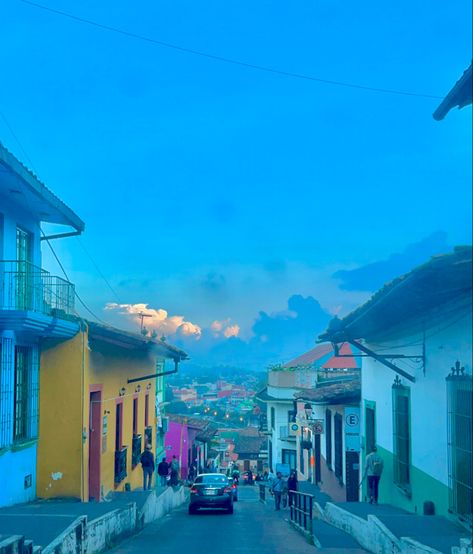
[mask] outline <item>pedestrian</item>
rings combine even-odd
[[[294,494],[298,489],[298,484],[297,475],[296,471],[292,471],[287,482],[288,494],[288,504],[290,508],[293,505],[294,501]]]
[[[370,504],[378,504],[378,498],[379,482],[383,471],[384,465],[383,459],[381,457],[377,452],[377,447],[373,445],[372,452],[366,457],[363,478],[363,480],[366,476],[367,480],[369,501]]]
[[[281,501],[283,493],[287,490],[286,484],[281,472],[277,472],[275,479],[273,479],[271,486],[271,491],[275,498],[275,510],[279,512],[281,505]]]
[[[158,474],[160,477],[160,482],[161,486],[165,487],[167,484],[167,480],[169,472],[169,465],[166,460],[165,456],[160,463],[158,465]]]
[[[141,454],[140,461],[142,466],[143,474],[143,489],[147,490],[151,489],[152,479],[155,467],[155,463],[154,456],[151,450],[151,444],[146,444],[145,451]]]
[[[194,460],[189,468],[188,479],[189,482],[193,482],[197,474],[197,460]]]
[[[179,470],[180,468],[179,463],[175,455],[173,455],[172,460],[170,466],[170,485],[175,486],[179,485],[178,484],[179,478]]]

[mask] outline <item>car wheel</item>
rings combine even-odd
[[[189,515],[195,515],[197,511],[197,509],[195,507],[191,506],[189,506],[188,511]]]
[[[228,513],[231,514],[235,513],[234,512],[233,503],[228,509]]]

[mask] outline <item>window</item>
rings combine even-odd
[[[393,440],[394,462],[394,482],[406,491],[410,491],[410,393],[410,389],[400,384],[400,380],[397,378],[392,388],[393,396]]]
[[[331,468],[332,462],[332,413],[330,409],[326,409],[325,416],[325,435],[326,457],[326,463],[329,468]]]
[[[123,413],[123,404],[120,402],[116,404],[116,419],[115,442],[115,449],[117,452],[121,450],[123,445],[122,442],[122,435]]]
[[[146,429],[149,425],[149,394],[146,394],[145,397],[145,406],[144,425]]]
[[[32,309],[33,305],[33,268],[31,264],[32,244],[32,237],[30,233],[17,226],[16,233],[16,248],[17,268],[15,278],[15,288],[16,308],[20,310]]]
[[[375,424],[375,405],[374,404],[370,405],[366,405],[365,410],[365,436],[366,454],[373,452],[373,449],[376,443]]]
[[[447,377],[448,443],[449,478],[449,506],[451,511],[462,519],[472,522],[473,500],[472,431],[472,413],[473,391],[471,375],[464,375],[459,367],[458,371],[454,371]]]
[[[14,407],[13,418],[13,442],[21,442],[37,437],[38,421],[38,368],[37,351],[30,347],[20,346],[15,346],[15,353],[13,403]]]
[[[138,433],[138,399],[137,397],[133,399],[133,435],[137,435]]]
[[[282,449],[282,462],[283,464],[287,464],[291,467],[290,468],[295,470],[296,468],[296,450],[288,449]]]
[[[334,417],[334,472],[336,476],[339,480],[343,480],[343,456],[342,417],[340,413],[336,413]]]
[[[272,407],[270,409],[270,414],[271,428],[274,429],[275,429],[275,409],[276,408]]]

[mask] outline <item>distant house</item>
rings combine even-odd
[[[310,390],[341,379],[359,378],[359,365],[358,350],[348,345],[342,345],[343,358],[336,357],[332,344],[321,344],[308,352],[290,361],[283,365],[271,367],[268,371],[268,379],[267,386],[256,394],[255,400],[266,405],[266,416],[261,418],[264,430],[268,437],[269,466],[273,469],[280,463],[287,464],[294,469],[298,469],[301,478],[316,482],[316,467],[315,458],[319,456],[320,449],[315,457],[312,449],[318,446],[316,442],[312,442],[312,432],[309,428],[307,432],[308,437],[306,446],[313,445],[304,452],[299,452],[300,445],[297,441],[297,434],[293,430],[291,424],[296,421],[297,409],[296,397],[302,392]]]
[[[262,473],[263,471],[263,460],[266,460],[266,455],[265,451],[266,439],[262,436],[252,436],[241,434],[239,434],[235,441],[234,445],[233,454],[238,456],[233,457],[241,471],[245,471],[250,470],[255,473],[257,472]]]
[[[2,479],[0,490],[0,507],[33,500],[36,495],[37,457],[39,418],[40,378],[40,347],[42,339],[51,338],[58,342],[71,338],[79,332],[79,324],[75,316],[75,286],[63,278],[52,275],[42,268],[41,242],[47,237],[42,235],[41,226],[45,222],[64,226],[64,231],[47,239],[80,234],[84,228],[82,220],[0,143],[0,393],[0,475]]]
[[[187,358],[185,353],[162,341],[154,341],[143,336],[95,323],[82,321],[80,331],[74,338],[58,343],[54,340],[44,340],[42,346],[41,362],[43,369],[39,378],[41,383],[37,495],[42,498],[71,497],[86,501],[100,501],[114,491],[123,491],[126,485],[133,489],[142,487],[142,471],[138,460],[146,444],[150,444],[155,454],[160,433],[157,427],[156,400],[156,385],[165,359],[171,360],[176,371],[180,360]]]
[[[380,500],[421,514],[432,502],[437,514],[450,515],[471,524],[473,499],[472,450],[472,247],[458,247],[451,253],[436,257],[383,287],[365,304],[341,320],[334,321],[320,339],[338,343],[348,340],[365,353],[362,365],[362,407],[361,416],[362,444],[365,456],[376,445],[386,464],[380,487]]]

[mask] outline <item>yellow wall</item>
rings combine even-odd
[[[89,443],[88,439],[89,423],[89,391],[91,385],[102,385],[101,419],[106,415],[108,432],[102,436],[101,461],[101,493],[102,497],[115,490],[122,491],[128,482],[133,490],[142,486],[142,474],[141,465],[131,468],[133,421],[133,397],[138,395],[138,433],[143,435],[142,450],[144,442],[145,394],[149,393],[149,423],[152,427],[153,453],[156,447],[155,416],[155,380],[151,379],[127,385],[127,379],[155,373],[155,358],[149,352],[127,349],[97,341],[88,343],[87,332],[81,332],[71,340],[55,345],[46,345],[43,349],[41,360],[40,403],[40,434],[38,448],[38,475],[37,496],[42,497],[70,496],[88,500]],[[128,446],[127,463],[127,477],[116,487],[114,482],[116,398],[123,398],[123,445]],[[120,396],[122,388],[126,389],[124,395]],[[137,391],[138,384],[141,390]]]
[[[37,497],[54,497],[61,496],[81,498],[81,458],[82,436],[82,415],[81,411],[82,395],[81,375],[82,371],[82,335],[80,334],[70,340],[58,344],[44,343],[42,350],[40,368],[40,407],[37,473]]]

